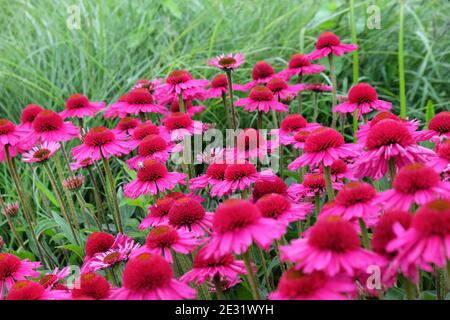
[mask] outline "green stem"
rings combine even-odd
[[[352,42],[354,44],[358,43],[357,39],[356,24],[355,19],[354,4],[354,0],[349,0],[350,12],[351,35]],[[353,84],[357,84],[359,79],[359,59],[358,50],[354,50],[352,54],[353,64]]]
[[[183,98],[181,93],[178,95],[179,107],[180,112],[185,113],[186,113],[186,106]]]
[[[358,119],[357,110],[355,110],[353,114],[353,121],[352,125],[353,133],[353,141],[356,143],[357,140],[356,133],[358,129]]]
[[[101,224],[102,220],[107,225],[108,231],[109,229],[109,225],[107,219],[107,217],[104,212],[99,187],[96,180],[92,170],[90,167],[87,167],[88,173],[93,186],[94,194],[94,198],[96,205],[96,207],[98,211],[97,218],[100,222]]]
[[[301,115],[302,113],[302,93],[300,90],[297,95],[297,103],[298,101],[297,108],[297,114]],[[301,83],[302,81],[302,74],[299,74],[298,77],[298,83]]]
[[[400,0],[399,26],[398,50],[398,61],[399,83],[400,109],[400,115],[402,118],[406,118],[406,95],[405,78],[404,55],[404,16],[405,0]]]
[[[323,172],[324,174],[326,185],[326,189],[328,197],[328,201],[333,201],[335,198],[335,196],[332,184],[331,173],[331,168],[328,166],[324,166]]]
[[[408,278],[404,277],[403,276],[406,295],[408,300],[415,300],[416,296],[416,290],[414,285]]]
[[[368,230],[365,223],[362,218],[359,218],[359,223],[361,231],[362,241],[364,248],[369,249],[370,249],[370,242],[368,232]]]
[[[217,300],[226,300],[225,296],[224,296],[221,283],[220,278],[217,274],[216,276],[214,276],[213,282],[215,287]]]
[[[264,276],[268,290],[271,291],[272,291],[271,283],[268,270],[267,267],[267,262],[266,260],[264,251],[259,247],[258,246],[258,251],[261,258],[261,263],[263,267]]]
[[[263,123],[263,113],[260,111],[258,111],[257,118],[257,129],[260,130],[262,129]]]
[[[259,292],[257,281],[256,277],[251,264],[251,260],[249,252],[249,250],[248,250],[242,255],[248,274],[248,278],[247,276],[252,292],[252,293],[254,300],[261,300],[261,296]]]
[[[313,117],[312,121],[315,122],[317,122],[318,117],[319,113],[318,102],[318,98],[317,93],[313,92],[312,96],[313,112]]]
[[[319,215],[320,211],[320,192],[316,191],[314,195],[314,205],[315,207],[314,212],[314,216],[317,217]]]
[[[393,188],[393,186],[396,174],[396,168],[394,158],[391,157],[388,162],[389,176],[389,187],[392,188]]]
[[[228,128],[231,127],[232,123],[232,119],[230,118],[230,114],[226,99],[226,93],[222,91],[222,99],[224,110],[226,116],[227,122],[227,126]]]
[[[109,162],[109,160],[105,158],[102,153],[102,157],[103,165],[105,170],[107,182],[108,182],[110,198],[112,202],[114,214],[113,214],[118,230],[118,232],[123,233],[124,233],[121,219],[119,207],[117,197],[115,190],[115,187],[111,168]]]
[[[337,102],[337,85],[333,60],[333,54],[329,54],[328,57],[330,72],[330,76],[332,83],[332,109],[336,106]],[[336,128],[337,117],[337,113],[332,111],[332,128]]]
[[[228,90],[230,101],[230,107],[232,115],[232,122],[233,130],[236,130],[237,128],[237,118],[236,111],[234,105],[234,101],[232,83],[232,71],[227,69],[228,70],[225,70],[227,76],[228,86]]]

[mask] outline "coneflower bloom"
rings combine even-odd
[[[276,140],[271,140],[267,141],[261,132],[255,129],[251,128],[246,128],[239,132],[236,138],[236,148],[230,148],[226,150],[225,159],[227,163],[236,163],[243,159],[257,159],[255,158],[263,159],[274,150],[279,146]]]
[[[135,199],[143,195],[150,194],[156,195],[159,192],[164,192],[167,190],[171,190],[178,184],[184,184],[186,176],[184,173],[173,172],[169,172],[164,164],[156,160],[145,160],[142,164],[137,173],[137,179],[125,185],[124,189],[124,193],[127,197]]]
[[[16,256],[12,254],[6,253],[0,253],[0,301],[4,296],[4,289],[6,285],[8,291],[10,290],[16,281],[24,280],[29,277],[36,278],[39,276],[39,272],[34,270],[41,266],[41,262],[32,262],[27,259],[21,260]]]
[[[115,249],[121,247],[132,247],[134,243],[132,238],[120,233],[115,236],[115,237],[111,234],[104,232],[94,232],[88,236],[85,247],[86,253],[85,262],[92,258],[95,254],[102,253],[106,252],[111,249]]]
[[[193,233],[197,235],[202,235],[210,232],[213,214],[209,212],[206,212],[201,203],[191,197],[183,197],[175,200],[168,213],[168,220],[169,224],[177,229],[179,229]]]
[[[119,300],[170,300],[191,299],[195,298],[195,290],[191,288],[186,284],[173,278],[173,272],[168,262],[160,256],[143,252],[142,254],[131,259],[125,266],[123,273],[123,287],[118,289],[113,293],[112,298]]]
[[[223,96],[221,95],[228,93],[228,83],[227,76],[224,74],[220,74],[218,75],[217,75],[212,79],[210,83],[210,87],[207,92],[208,97],[211,98],[219,98]]]
[[[329,166],[337,159],[349,158],[358,156],[358,152],[356,150],[356,145],[352,144],[345,144],[344,137],[334,129],[324,127],[312,131],[306,138],[304,146],[304,154],[297,158],[292,163],[288,165],[289,170],[296,170],[301,167],[308,165],[312,168],[321,165]]]
[[[238,276],[247,274],[244,262],[235,259],[232,254],[226,254],[216,257],[213,256],[207,257],[206,254],[207,247],[202,247],[196,254],[194,258],[192,270],[191,270],[182,276],[181,280],[187,282],[192,282],[197,285],[201,285],[205,282],[213,282],[218,276],[220,282],[231,281],[240,277]]]
[[[165,139],[158,135],[151,134],[145,137],[140,143],[138,147],[138,154],[126,161],[127,165],[132,169],[138,170],[139,164],[146,160],[157,160],[161,162],[166,162],[172,152],[177,152],[182,150],[182,146],[176,145],[170,141],[167,142]]]
[[[112,156],[120,156],[129,153],[130,149],[127,140],[126,142],[127,137],[125,134],[117,133],[105,127],[99,127],[91,128],[84,137],[82,144],[72,149],[72,155],[75,160],[82,160],[90,157],[93,160],[99,160],[103,157],[108,159]]]
[[[290,269],[284,273],[280,279],[277,290],[269,294],[269,300],[346,300],[353,299],[357,291],[357,287],[350,277],[343,275],[339,275],[331,277],[320,271],[314,271],[310,273],[305,273],[300,270]]]
[[[432,264],[439,268],[444,268],[450,258],[450,200],[434,200],[419,208],[413,218],[410,228],[405,231],[398,223],[393,227],[397,237],[389,243],[387,247],[387,251],[397,253],[393,261],[393,265],[398,265],[402,273],[417,283],[419,274],[417,272],[413,273],[414,266],[418,266],[428,272],[432,271]]]
[[[245,253],[253,241],[260,247],[266,249],[270,246],[273,240],[280,239],[286,231],[286,226],[272,219],[263,217],[257,206],[246,200],[234,199],[229,199],[219,205],[213,217],[213,223],[211,239],[205,251],[205,256],[208,257],[212,256],[217,258],[224,255],[233,253],[238,254]]]
[[[5,216],[13,218],[13,217],[17,216],[17,215],[19,211],[19,203],[17,202],[11,202],[13,203],[8,203],[4,205],[2,212]]]
[[[308,83],[304,84],[303,90],[307,90],[318,93],[323,92],[330,92],[332,91],[332,87],[329,85],[317,82],[315,83]]]
[[[105,102],[91,102],[85,95],[79,94],[72,94],[66,102],[66,109],[58,114],[64,119],[66,118],[77,117],[75,118],[91,117],[95,115],[102,110],[105,106]]]
[[[263,179],[257,180],[253,186],[252,191],[252,200],[255,201],[259,200],[262,197],[267,194],[278,194],[283,196],[287,196],[287,192],[288,188],[287,184],[280,178],[278,176],[274,176],[270,179]]]
[[[290,199],[296,202],[306,199],[313,199],[317,193],[321,195],[326,189],[325,176],[321,173],[309,173],[304,176],[304,181],[300,184],[294,184],[290,185],[287,192]],[[338,182],[333,182],[332,185],[334,190],[339,190],[342,188],[342,184]]]
[[[46,289],[39,283],[28,280],[22,280],[15,283],[10,289],[6,298],[8,300],[64,300],[70,298],[66,291],[62,290],[52,290]]]
[[[330,169],[330,173],[332,178],[334,182],[342,181],[343,179],[352,180],[356,180],[353,175],[353,173],[351,169],[345,161],[341,159],[337,159],[331,164]],[[322,173],[324,168],[322,165],[319,169],[319,172]]]
[[[252,112],[256,110],[257,111],[266,113],[272,110],[284,112],[288,110],[287,106],[276,99],[275,96],[269,88],[261,86],[256,86],[251,90],[248,98],[243,98],[235,102],[235,106],[243,106],[244,110]]]
[[[189,185],[190,190],[204,189],[210,185],[213,185],[222,182],[224,179],[225,169],[229,166],[225,163],[216,163],[212,162],[208,167],[205,174],[199,176],[191,179]]]
[[[146,137],[150,135],[159,135],[165,137],[163,138],[168,138],[168,136],[164,135],[161,131],[159,127],[149,120],[140,124],[134,129],[129,141],[129,145],[131,149],[134,149],[139,146],[139,145],[144,139]]]
[[[218,56],[215,57],[208,62],[208,65],[224,70],[233,70],[237,69],[240,65],[244,63],[245,59],[243,54],[241,53],[237,53],[235,54],[232,53],[228,54],[222,54]]]
[[[59,284],[62,280],[70,275],[70,267],[66,267],[62,269],[56,268],[50,273],[46,273],[39,281],[39,282],[44,288],[49,289],[53,289],[59,285]]]
[[[312,203],[293,203],[285,196],[275,193],[271,193],[263,196],[256,201],[256,205],[261,213],[262,217],[273,219],[287,226],[289,223],[298,221],[305,220],[308,214],[312,213],[313,209]]]
[[[370,184],[363,182],[351,182],[344,185],[342,189],[337,193],[334,205],[323,209],[320,214],[321,217],[334,216],[338,216],[345,220],[353,222],[361,218],[367,226],[371,226],[375,225],[380,214],[380,209],[377,203],[377,192]]]
[[[414,203],[420,206],[439,198],[447,198],[450,194],[450,183],[441,181],[439,174],[432,168],[419,163],[412,163],[401,168],[395,177],[393,187],[393,189],[383,191],[380,195],[378,202],[382,204],[385,209],[389,209],[398,208],[406,211],[410,209]]]
[[[338,56],[357,50],[358,46],[355,44],[342,44],[340,38],[333,33],[328,31],[326,31],[319,35],[315,46],[316,50],[306,56],[311,60],[315,60],[323,58],[331,54]]]
[[[20,130],[20,128],[10,121],[6,119],[0,119],[0,149],[5,149],[3,148],[7,145],[13,147],[20,143],[24,132]]]
[[[203,163],[210,164],[216,162],[222,162],[225,160],[224,155],[225,149],[220,147],[208,147],[201,153],[197,154],[195,158],[198,162]]]
[[[388,169],[389,161],[393,161],[397,170],[405,165],[416,162],[425,163],[428,159],[434,155],[434,152],[426,148],[417,145],[413,137],[408,129],[403,124],[393,120],[387,119],[379,122],[370,129],[365,146],[367,150],[361,154],[360,158],[356,162],[354,168],[354,173],[355,177],[360,178],[367,176],[376,179],[382,178],[386,173]]]
[[[84,159],[80,160],[75,161],[77,162],[70,163],[70,169],[73,171],[77,170],[81,168],[85,168],[94,165],[94,162],[91,157],[90,159],[89,157]]]
[[[138,88],[132,90],[128,93],[123,101],[117,102],[118,106],[111,105],[110,109],[111,108],[120,108],[120,110],[126,114],[138,115],[141,113],[153,113],[164,114],[166,110],[163,106],[156,104],[152,95],[147,89],[143,88]]]
[[[265,61],[258,61],[254,66],[252,72],[252,81],[246,84],[242,85],[236,85],[234,89],[240,91],[247,91],[260,84],[267,84],[269,80],[275,77],[275,73],[274,69],[271,64],[270,64]]]
[[[127,114],[122,106],[126,105],[127,101],[127,94],[120,96],[116,102],[112,104],[106,109],[104,113],[104,117],[105,119],[114,118],[119,117],[117,118],[122,118],[126,116]]]
[[[108,281],[103,277],[93,272],[88,272],[81,275],[77,282],[79,287],[71,289],[72,300],[108,300],[113,291],[113,289]]]
[[[61,145],[59,143],[55,142],[44,142],[39,146],[35,147],[28,151],[23,154],[22,159],[23,161],[28,163],[43,162],[47,160],[51,157],[53,156],[53,154],[59,150]]]
[[[275,98],[281,100],[290,100],[294,98],[297,94],[299,91],[303,90],[303,84],[297,84],[289,86],[286,81],[279,77],[273,77],[267,84],[267,88],[269,88],[272,92],[273,93]]]
[[[184,102],[186,109],[186,114],[187,114],[192,117],[193,116],[197,114],[201,114],[205,109],[207,107],[200,105],[194,105],[192,104],[192,100],[186,100]],[[172,113],[179,112],[181,111],[179,105],[179,99],[173,99],[170,103],[170,112],[165,112],[168,113]]]
[[[295,144],[296,140],[295,136],[300,133],[299,137],[300,136],[305,136],[305,140],[308,133],[312,131],[321,127],[318,123],[308,123],[306,119],[300,115],[296,114],[289,114],[282,120],[279,132],[280,139],[280,143],[286,145],[291,144]]]
[[[120,133],[124,133],[130,135],[134,132],[134,131],[141,123],[142,122],[138,119],[133,117],[123,117],[118,123],[115,129],[117,131]]]
[[[206,92],[204,88],[208,85],[208,81],[204,79],[193,79],[192,75],[188,71],[184,70],[175,70],[170,73],[166,79],[166,83],[163,85],[162,90],[171,101],[174,99],[178,99],[178,97],[181,93],[183,99],[187,100],[198,99],[203,99]]]
[[[449,172],[450,170],[450,140],[446,140],[442,142],[438,144],[437,144],[435,149],[436,155],[435,157],[431,158],[429,162],[427,162],[427,165],[435,169],[438,173],[445,172]]]
[[[24,131],[28,131],[32,129],[32,124],[34,120],[39,113],[45,109],[36,104],[28,104],[22,111],[21,115],[21,119],[20,128],[24,130]]]
[[[175,112],[166,117],[163,121],[163,126],[160,131],[167,136],[171,137],[171,140],[181,140],[187,135],[191,136],[195,134],[199,134],[207,129],[206,125],[198,121],[195,121],[189,117],[191,116],[181,112]]]
[[[348,94],[348,101],[347,101],[336,106],[333,109],[334,112],[343,113],[352,113],[355,111],[357,111],[358,118],[365,114],[369,113],[373,110],[384,111],[389,111],[392,107],[392,103],[385,101],[379,99],[376,90],[370,84],[364,83],[358,83],[351,88]]]
[[[321,271],[330,276],[334,276],[340,274],[346,274],[352,277],[361,271],[365,272],[367,266],[378,263],[382,259],[372,252],[366,250],[361,248],[359,236],[354,227],[351,223],[336,216],[330,216],[325,219],[319,221],[309,230],[307,238],[293,240],[290,245],[281,247],[281,255],[282,259],[291,261],[295,263],[294,268],[309,273],[316,271]]]
[[[450,139],[450,111],[443,111],[434,116],[430,121],[429,125],[428,126],[428,130],[424,130],[432,137],[432,141],[438,142],[440,138],[445,138]]]
[[[146,79],[141,79],[137,81],[133,88],[133,89],[144,88],[148,90],[149,92],[153,94],[161,85],[162,81],[162,79],[154,79],[150,80]]]
[[[226,167],[224,173],[224,177],[223,181],[219,181],[213,185],[212,185],[210,193],[212,197],[218,196],[220,197],[226,194],[235,192],[238,190],[242,191],[249,188],[253,183],[260,179],[260,173],[257,171],[255,166],[250,163],[247,162],[239,164],[231,164]]]
[[[292,55],[288,64],[288,68],[283,70],[278,73],[278,76],[282,77],[283,79],[288,80],[292,77],[298,75],[317,74],[325,70],[325,66],[316,64],[311,64],[310,60],[307,56],[300,53],[297,53]]]
[[[164,225],[160,225],[151,230],[146,239],[145,245],[137,249],[131,254],[131,258],[139,255],[143,253],[147,253],[156,254],[164,257],[164,259],[170,263],[174,261],[170,250],[183,254],[187,254],[193,251],[202,241],[193,233],[180,229],[176,229],[170,226]]]

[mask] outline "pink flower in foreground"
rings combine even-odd
[[[350,277],[344,275],[340,275],[333,277],[327,276],[324,272],[317,271],[307,274],[299,270],[290,269],[282,275],[276,291],[269,294],[269,300],[346,300],[351,299],[355,296],[357,289],[355,284]]]
[[[7,145],[14,147],[16,145],[20,142],[23,133],[22,131],[18,129],[20,128],[10,121],[6,119],[0,119],[0,148],[2,149]]]
[[[36,117],[33,122],[33,130],[24,136],[24,141],[30,141],[30,143],[34,144],[38,141],[43,142],[63,142],[71,140],[79,136],[79,128],[74,125],[70,122],[64,122],[61,116],[55,112],[51,110],[44,110],[39,113]]]
[[[178,140],[182,140],[186,135],[191,136],[195,134],[200,134],[208,128],[199,121],[195,121],[189,117],[191,116],[181,112],[176,112],[171,114],[163,120],[163,126],[161,129],[162,134],[170,137],[174,141]]]
[[[118,300],[170,300],[191,299],[195,298],[195,290],[182,282],[173,278],[173,272],[168,262],[161,257],[157,255],[147,253],[143,253],[133,258],[127,263],[123,272],[123,287],[118,289],[112,294],[112,298]]]
[[[298,141],[297,137],[304,137],[303,142],[306,140],[306,136],[312,131],[321,127],[321,125],[314,123],[308,123],[305,118],[300,115],[296,114],[289,114],[282,120],[279,132],[280,139],[280,143],[284,145],[294,144]],[[303,144],[301,148],[303,150]]]
[[[244,63],[245,59],[243,54],[242,53],[238,53],[234,54],[230,53],[232,54],[222,54],[218,56],[215,57],[208,62],[208,65],[224,70],[233,70],[237,69],[240,65]]]
[[[169,225],[187,232],[191,232],[197,235],[203,235],[210,232],[213,214],[209,212],[206,212],[200,202],[191,197],[183,197],[175,200],[168,213],[168,221]]]
[[[436,156],[430,159],[427,163],[427,165],[431,167],[435,170],[440,173],[443,172],[450,172],[450,140],[446,140],[436,145]]]
[[[136,250],[131,254],[131,258],[139,255],[142,253],[150,253],[159,255],[164,257],[164,259],[170,263],[174,262],[171,252],[172,250],[182,254],[187,254],[193,251],[202,241],[193,233],[180,229],[176,229],[170,226],[160,225],[151,230],[146,239],[145,245]]]
[[[48,142],[44,142],[39,146],[35,147],[28,151],[23,154],[22,159],[25,162],[30,163],[43,162],[47,160],[51,157],[52,157],[54,153],[58,151],[61,146],[59,143],[54,142],[46,143]]]
[[[27,259],[21,260],[16,256],[12,254],[6,253],[0,253],[0,300],[2,300],[4,296],[4,287],[6,286],[8,292],[12,287],[16,281],[24,280],[29,277],[35,278],[39,276],[39,272],[34,270],[41,266],[41,262],[32,262]]]
[[[244,106],[244,110],[252,112],[256,110],[256,111],[268,113],[271,110],[286,112],[288,110],[287,106],[277,101],[277,100],[272,92],[269,88],[261,86],[255,86],[251,91],[248,98],[243,98],[235,102],[235,106]]]
[[[192,282],[197,285],[201,285],[205,282],[213,282],[217,276],[221,282],[231,281],[239,277],[239,275],[246,275],[247,273],[244,262],[235,259],[232,254],[226,254],[216,257],[206,257],[207,247],[202,247],[196,254],[194,258],[192,270],[186,273],[180,280],[187,282]]]
[[[111,295],[114,290],[111,286],[109,282],[103,277],[93,272],[89,272],[81,275],[78,281],[79,287],[71,289],[72,300],[109,300]]]
[[[315,46],[316,50],[306,56],[311,60],[315,60],[323,58],[331,54],[338,56],[357,50],[358,46],[354,44],[341,44],[340,38],[333,33],[328,31],[321,33],[318,38]]]
[[[205,257],[219,257],[230,253],[239,254],[246,252],[253,241],[259,246],[266,249],[270,246],[273,240],[281,238],[286,231],[286,226],[272,219],[262,217],[261,213],[257,207],[248,201],[237,199],[230,199],[225,201],[217,208],[213,218],[213,234],[205,252]]]
[[[119,117],[120,118],[124,118],[127,114],[122,106],[126,105],[127,101],[127,94],[120,96],[116,102],[112,104],[105,110],[104,114],[104,118],[107,119]]]
[[[349,166],[345,161],[341,159],[337,159],[331,164],[330,169],[331,176],[333,181],[336,182],[344,180],[342,179],[352,180],[356,180],[353,175],[353,173]],[[319,173],[323,173],[324,168],[322,165],[319,169]]]
[[[113,110],[115,108],[119,108],[121,113],[137,115],[141,113],[153,113],[164,114],[166,110],[163,106],[156,104],[152,95],[147,89],[143,88],[138,88],[130,91],[126,96],[123,101],[120,101],[110,106]]]
[[[260,173],[257,172],[256,167],[252,164],[247,162],[240,164],[231,164],[226,167],[224,173],[224,177],[223,181],[217,181],[212,185],[210,193],[212,197],[218,196],[220,197],[231,192],[233,193],[238,190],[242,191],[249,188],[250,186],[260,178]]]
[[[307,56],[300,53],[297,53],[292,55],[287,68],[278,73],[278,75],[288,81],[291,77],[296,76],[311,74],[317,74],[325,70],[325,66],[316,64],[311,64],[310,60]]]
[[[163,138],[167,138],[169,136],[164,135],[161,131],[159,127],[155,125],[152,121],[149,120],[140,124],[134,129],[132,134],[131,135],[131,139],[129,140],[129,144],[130,148],[134,150],[144,139],[145,138],[150,135],[159,135],[163,137]]]
[[[361,248],[359,237],[354,227],[351,223],[336,216],[331,216],[327,218],[319,221],[309,230],[307,238],[293,240],[290,245],[281,247],[281,255],[282,259],[291,261],[295,263],[294,268],[309,273],[316,271],[322,271],[329,276],[334,276],[338,274],[346,274],[350,276],[354,276],[361,271],[365,272],[367,266],[380,264],[382,259],[372,252],[366,250]]]
[[[252,191],[252,201],[256,201],[265,195],[270,194],[278,194],[283,196],[287,196],[288,194],[287,192],[288,188],[287,184],[283,180],[277,176],[274,176],[270,179],[263,179],[257,180],[253,186]]]
[[[408,129],[403,124],[393,120],[387,119],[379,122],[370,129],[365,146],[367,150],[361,154],[360,158],[356,161],[354,169],[354,174],[356,178],[369,177],[376,179],[382,178],[388,170],[389,161],[393,161],[397,170],[405,165],[416,162],[425,163],[430,157],[434,156],[434,152],[426,148],[417,145],[413,137]]]
[[[444,268],[450,258],[450,200],[435,200],[421,207],[416,213],[414,217],[410,228],[405,231],[398,223],[393,227],[397,237],[388,244],[387,249],[388,252],[398,252],[393,261],[394,264],[399,266],[401,272],[417,283],[419,276],[417,272],[413,273],[411,271],[416,265],[428,272],[433,271],[432,264],[439,268]]]
[[[359,156],[356,150],[356,145],[352,144],[346,144],[342,135],[334,129],[323,127],[325,128],[320,128],[313,131],[306,137],[304,148],[304,154],[293,161],[288,167],[289,170],[296,170],[299,168],[307,165],[311,167],[316,167],[322,164],[329,167],[336,159],[340,159]]]
[[[177,99],[181,93],[183,100],[202,99],[206,93],[204,88],[208,85],[208,81],[204,79],[193,79],[192,75],[188,71],[184,70],[175,70],[170,73],[166,79],[166,84],[161,88],[170,100]]]
[[[142,122],[138,119],[133,117],[123,117],[118,123],[115,129],[117,131],[120,133],[124,133],[130,135],[134,132],[134,131],[141,123]]]
[[[137,179],[125,185],[124,190],[124,194],[128,197],[135,199],[143,195],[150,194],[156,195],[159,192],[164,192],[167,190],[171,190],[178,184],[184,184],[184,180],[186,177],[185,173],[168,172],[166,166],[160,162],[155,160],[145,160],[137,173]]]
[[[385,209],[390,209],[397,208],[408,211],[414,203],[420,205],[424,205],[429,202],[441,198],[446,198],[450,196],[450,183],[441,181],[439,174],[434,171],[436,170],[419,163],[412,163],[401,168],[395,177],[394,182],[393,189],[384,191],[380,195],[378,202],[382,204]]]
[[[312,213],[313,209],[312,203],[293,203],[285,196],[278,194],[274,193],[270,193],[263,196],[256,201],[256,205],[261,213],[263,217],[273,219],[287,226],[289,223],[298,221],[306,219],[308,214]]]
[[[190,190],[204,189],[209,186],[222,182],[224,178],[225,171],[228,165],[224,163],[216,163],[212,162],[208,167],[205,174],[199,176],[191,179],[189,185]]]
[[[304,85],[302,84],[297,84],[289,86],[286,81],[278,77],[273,77],[267,84],[267,88],[271,90],[274,95],[275,98],[279,100],[290,100],[294,98],[298,93],[299,91],[303,90]]]
[[[39,113],[45,109],[36,104],[29,104],[22,110],[21,117],[21,122],[19,126],[19,127],[25,131],[29,131],[32,130],[32,124],[34,120]]]
[[[74,159],[79,160],[90,158],[93,160],[99,160],[103,157],[107,159],[113,156],[120,156],[129,153],[130,149],[125,134],[117,133],[105,127],[94,127],[88,131],[84,138],[83,144],[80,145],[72,149],[72,155]]]
[[[434,116],[430,121],[429,125],[428,126],[428,130],[424,130],[432,137],[432,141],[438,142],[440,138],[445,138],[450,139],[450,111],[443,111]]]
[[[59,285],[59,282],[70,275],[70,267],[66,267],[62,269],[56,268],[50,273],[46,273],[39,281],[39,282],[44,288],[53,289]]]
[[[392,104],[388,102],[378,99],[378,95],[375,89],[370,85],[366,83],[360,83],[353,86],[350,90],[348,94],[348,101],[345,102],[338,105],[333,108],[333,112],[344,113],[352,113],[356,110],[359,118],[361,115],[369,113],[373,110],[383,111],[387,111],[392,108]]]
[[[254,66],[252,72],[252,78],[253,80],[246,84],[240,85],[236,84],[234,88],[235,90],[244,91],[248,91],[254,87],[260,84],[267,84],[269,80],[270,80],[275,76],[275,72],[272,66],[268,63],[264,61],[258,61]]]
[[[88,117],[92,117],[102,110],[105,106],[105,102],[91,102],[85,95],[79,94],[72,94],[66,102],[66,109],[59,113],[63,119],[73,117],[79,118]]]
[[[62,300],[69,299],[69,296],[66,291],[62,290],[53,290],[45,289],[41,284],[28,280],[22,280],[15,283],[10,289],[7,296],[6,300]]]

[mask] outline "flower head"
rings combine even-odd
[[[287,80],[294,76],[298,75],[313,74],[317,74],[325,70],[325,66],[315,64],[311,64],[311,62],[307,55],[304,55],[300,53],[296,53],[292,55],[288,64],[288,68],[281,71],[278,75]]]
[[[235,103],[235,106],[244,106],[244,110],[252,112],[256,110],[256,111],[268,113],[270,110],[287,112],[287,106],[277,101],[277,100],[272,92],[268,87],[260,86],[255,86],[251,91],[248,98],[243,98],[239,100]]]
[[[242,53],[238,53],[234,54],[230,53],[232,54],[222,54],[210,60],[208,63],[211,66],[216,67],[223,70],[233,70],[237,69],[240,65],[244,63],[245,59],[243,54]]]
[[[12,254],[8,253],[0,253],[0,299],[4,298],[4,289],[5,285],[8,290],[10,290],[16,281],[24,280],[29,277],[33,277],[35,278],[39,276],[39,272],[35,271],[35,269],[39,268],[41,264],[40,262],[32,262],[27,259],[21,260],[16,256]]]
[[[32,141],[34,145],[37,141],[50,143],[53,142],[63,142],[71,140],[79,136],[79,129],[74,125],[70,122],[64,122],[63,118],[57,113],[51,110],[43,110],[36,116],[34,120],[32,126],[32,130],[28,134],[24,136],[24,141]]]
[[[72,94],[66,102],[66,109],[59,114],[63,119],[71,117],[83,118],[84,117],[91,117],[95,115],[105,107],[105,102],[91,102],[85,95],[79,94]]]
[[[336,56],[340,56],[344,54],[344,53],[348,53],[357,50],[358,46],[355,44],[342,44],[340,38],[333,33],[328,31],[326,31],[319,35],[316,44],[316,50],[311,53],[307,55],[307,58],[314,60],[320,59],[332,54]]]
[[[27,152],[23,154],[22,160],[25,162],[30,163],[41,163],[46,161],[53,156],[55,152],[56,152],[60,149],[61,145],[59,143],[55,142],[43,142],[41,145],[33,148]]]
[[[88,272],[81,275],[78,282],[80,287],[71,289],[72,299],[77,300],[104,300],[109,298],[112,292],[111,284],[103,277],[93,272]]]

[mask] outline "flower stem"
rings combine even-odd
[[[364,248],[369,249],[370,249],[370,242],[368,232],[368,230],[365,223],[362,218],[359,218],[359,223],[361,231],[362,241]]]
[[[396,172],[396,168],[394,160],[395,159],[391,157],[388,162],[389,176],[389,187],[392,188],[394,183]]]
[[[231,72],[233,71],[226,69],[228,70],[225,70],[227,76],[228,86],[228,90],[230,101],[230,107],[232,115],[232,125],[233,130],[236,130],[237,128],[237,118],[236,111],[234,105],[234,101],[232,83],[232,76]]]
[[[301,115],[302,113],[302,93],[300,90],[297,95],[297,103],[298,101],[297,108],[297,114]],[[301,83],[302,81],[302,76],[301,72],[298,76],[298,83]]]
[[[314,211],[314,215],[316,218],[319,214],[320,210],[320,193],[318,190],[314,195],[314,204],[315,208]]]
[[[213,282],[215,287],[217,300],[226,300],[225,296],[224,296],[220,279],[218,275],[215,275],[213,279]]]
[[[328,55],[329,64],[330,72],[330,76],[332,83],[332,109],[336,106],[337,100],[337,85],[333,60],[333,54],[329,54],[331,55]],[[336,128],[337,113],[333,112],[332,113],[332,128]]]
[[[416,290],[414,285],[408,278],[404,277],[403,277],[406,294],[408,300],[415,300],[416,294]]]
[[[400,117],[406,118],[406,95],[405,82],[404,59],[404,14],[405,0],[400,0],[399,24],[398,52],[398,61],[399,83],[400,109]]]
[[[178,96],[179,104],[179,108],[180,112],[185,113],[186,113],[186,106],[183,98],[181,92]]]
[[[267,288],[268,288],[270,292],[272,290],[271,283],[268,270],[267,267],[267,262],[266,260],[264,251],[259,247],[258,246],[258,251],[261,258],[261,263],[263,267],[265,281],[266,281]]]
[[[124,233],[123,229],[120,213],[117,197],[115,190],[115,187],[112,173],[111,168],[109,162],[109,160],[105,158],[102,153],[102,157],[103,165],[105,170],[107,182],[108,182],[110,198],[113,206],[113,210],[114,212],[113,216],[115,220],[116,225],[118,229],[117,231],[121,233]]]
[[[328,197],[328,201],[331,201],[335,199],[335,196],[332,184],[331,173],[331,168],[328,166],[324,166],[323,172],[324,174],[326,185],[326,189]]]
[[[352,44],[357,44],[357,37],[354,7],[354,0],[349,0],[350,12],[350,16],[351,34]],[[358,50],[354,50],[352,54],[353,64],[353,84],[357,84],[359,79],[359,59]]]
[[[313,116],[312,120],[313,122],[317,122],[318,117],[319,113],[318,102],[318,98],[317,93],[313,92],[312,96],[313,112]]]
[[[262,129],[263,123],[263,113],[260,111],[258,111],[257,118],[257,129],[260,130]]]
[[[96,180],[92,170],[90,167],[87,167],[88,173],[92,183],[94,192],[94,198],[96,205],[96,207],[98,211],[97,218],[101,226],[102,220],[105,224],[106,223],[108,231],[109,231],[109,226],[106,215],[105,215],[101,198],[99,187]]]
[[[248,250],[242,255],[248,274],[248,278],[247,276],[252,292],[252,293],[254,300],[261,300],[261,296],[259,292],[256,276],[255,277],[251,263],[251,259],[249,254],[249,250]]]
[[[222,92],[222,99],[224,110],[226,116],[227,122],[227,127],[229,128],[232,124],[232,119],[230,119],[230,113],[228,109],[229,109],[227,103],[226,94],[223,90]]]
[[[358,129],[358,119],[357,110],[355,110],[353,114],[353,121],[352,125],[353,133],[353,141],[356,143],[357,140],[356,133]]]

